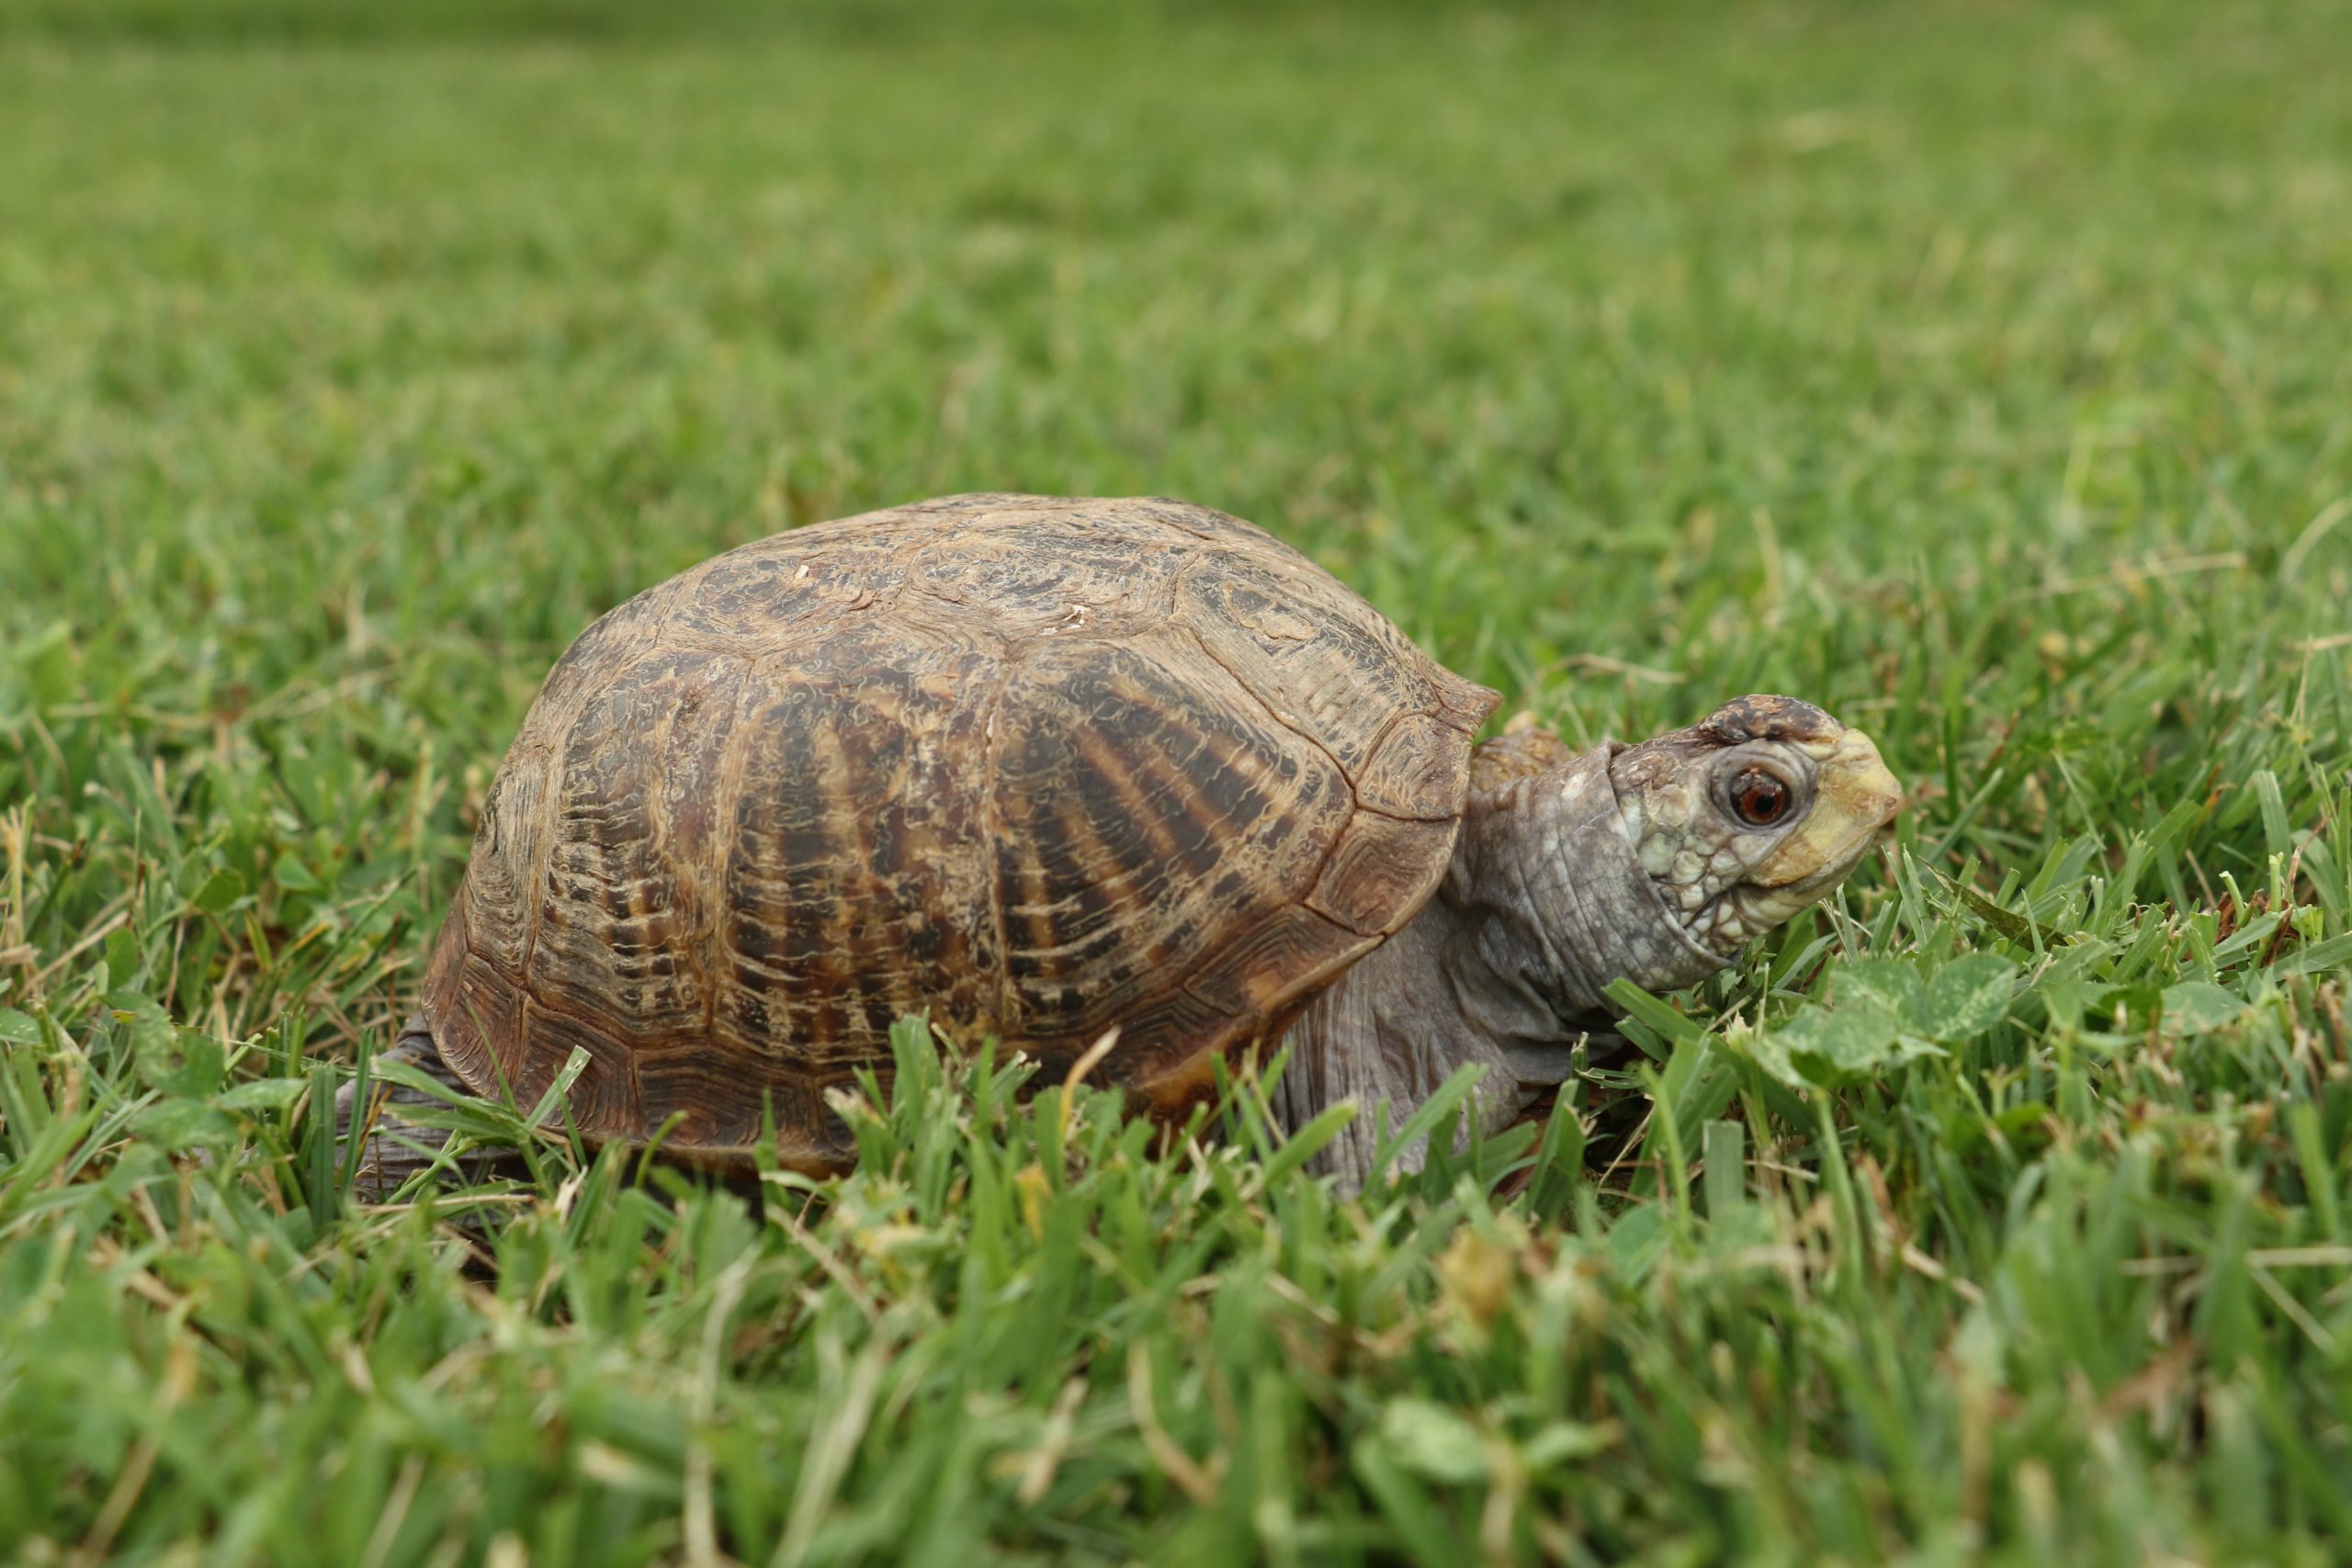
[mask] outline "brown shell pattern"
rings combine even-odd
[[[421,1009],[450,1066],[476,1089],[533,1105],[577,1047],[588,1055],[569,1102],[583,1134],[664,1145],[721,1158],[756,1144],[771,1114],[784,1158],[812,1168],[842,1164],[851,1150],[825,1095],[863,1066],[888,1073],[892,1021],[924,1009],[960,1042],[990,1034],[1041,1059],[1049,1082],[1114,1024],[1120,1041],[1098,1075],[1172,1111],[1203,1088],[1213,1055],[1272,1037],[1323,984],[1404,923],[1443,874],[1468,783],[1471,736],[1498,698],[1437,665],[1358,596],[1265,532],[1222,513],[1175,502],[964,495],[797,530],[729,551],[627,603],[591,626],[555,667],[490,789],[468,873],[433,956]]]

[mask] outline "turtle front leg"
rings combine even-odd
[[[1357,1192],[1372,1176],[1384,1117],[1391,1135],[1459,1069],[1474,1066],[1486,1069],[1464,1105],[1481,1133],[1490,1134],[1511,1125],[1537,1095],[1566,1074],[1567,1055],[1524,1060],[1512,1036],[1494,1027],[1475,998],[1466,998],[1448,960],[1460,931],[1452,912],[1439,902],[1341,976],[1308,1007],[1285,1039],[1291,1053],[1279,1087],[1278,1109],[1288,1130],[1295,1132],[1331,1105],[1352,1100],[1359,1112],[1309,1164],[1308,1168],[1335,1175],[1343,1192]],[[1396,1152],[1396,1168],[1417,1172],[1426,1162],[1429,1140],[1424,1136]]]
[[[366,1107],[357,1104],[356,1081],[346,1081],[338,1091],[334,1106],[338,1169],[348,1157],[353,1137],[363,1138],[355,1176],[354,1193],[363,1202],[385,1202],[419,1172],[431,1168],[450,1137],[447,1130],[417,1124],[401,1112],[442,1104],[435,1095],[404,1085],[371,1078]],[[421,1021],[412,1021],[390,1050],[377,1058],[379,1063],[394,1063],[416,1069],[460,1096],[472,1093],[449,1066]],[[469,1150],[458,1161],[458,1171],[470,1180],[521,1163],[515,1151],[487,1147]]]

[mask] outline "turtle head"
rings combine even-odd
[[[1810,705],[1778,695],[1749,695],[1729,704],[1701,723],[1620,750],[1609,770],[1624,828],[1641,865],[1691,942],[1723,958],[1832,892],[1846,878],[1901,807],[1902,789],[1869,738]]]

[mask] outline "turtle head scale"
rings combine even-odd
[[[1694,943],[1722,958],[1836,890],[1900,809],[1903,790],[1869,738],[1810,705],[1780,695],[1751,695],[1731,702],[1702,722],[1617,751],[1609,766],[1625,834],[1669,912]]]

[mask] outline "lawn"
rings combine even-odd
[[[1179,1562],[2339,1563],[2352,1545],[2352,6],[2315,4],[1594,6],[1560,10],[804,6],[779,19],[709,0],[661,25],[591,1],[368,10],[327,0],[0,0],[0,1561],[236,1564]],[[537,1179],[371,1208],[351,1201],[312,1107],[402,1020],[494,763],[551,659],[603,608],[729,544],[867,507],[973,488],[1183,495],[1264,523],[1357,586],[1442,659],[1581,741],[1685,723],[1741,691],[1791,691],[1871,730],[1915,796],[1887,856],[1701,994],[1623,1001],[1649,1059],[1581,1081],[1551,1120],[1347,1200],[1270,1143],[1245,1082],[1193,1149],[1161,1155],[1096,1091],[1023,1097],[1001,1064],[935,1067],[919,1044],[861,1119],[861,1171],[746,1199],[537,1134]]]

